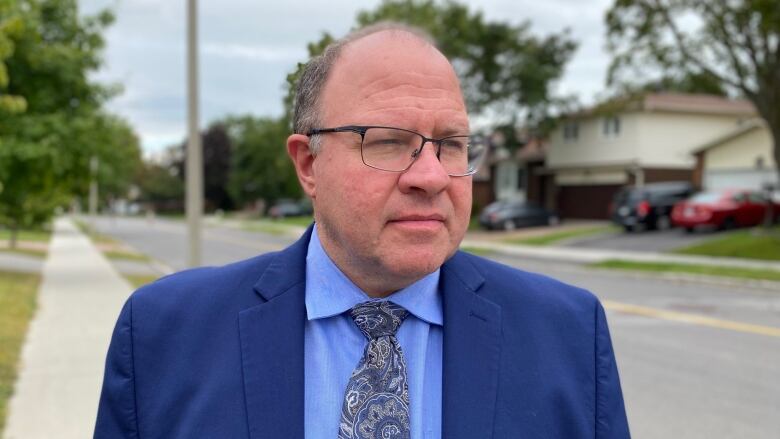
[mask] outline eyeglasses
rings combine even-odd
[[[417,158],[421,155],[422,150],[427,142],[431,142],[435,148],[435,153],[445,171],[451,176],[464,176],[473,175],[477,170],[487,150],[486,143],[482,137],[461,135],[455,136],[450,136],[439,139],[428,138],[416,132],[399,128],[376,126],[344,126],[332,128],[320,128],[309,131],[308,136],[331,133],[354,133],[361,136],[361,153],[363,164],[376,169],[393,172],[403,172],[409,169]]]

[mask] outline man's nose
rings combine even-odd
[[[418,152],[415,160],[409,168],[399,176],[399,185],[402,192],[423,191],[430,195],[434,195],[444,190],[449,184],[451,178],[447,173],[436,155],[439,146],[432,142],[426,142]]]

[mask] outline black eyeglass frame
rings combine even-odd
[[[438,139],[427,137],[420,133],[410,130],[396,127],[371,125],[371,126],[350,125],[330,128],[315,128],[308,131],[307,136],[331,133],[352,132],[361,135],[361,160],[367,166],[379,170],[389,172],[397,172],[399,173],[407,171],[414,163],[419,156],[426,143],[429,142],[436,146],[435,151],[436,158],[440,160],[440,154],[442,143],[448,139],[455,138],[468,138],[467,148],[471,147],[471,141],[474,137],[470,135],[454,135],[445,137]],[[413,158],[407,167],[401,170],[389,170],[370,165],[365,160],[363,153],[363,144],[367,130],[372,128],[389,129],[407,132],[421,137],[422,141],[420,146],[413,154]],[[446,173],[452,177],[456,177],[469,176],[475,174],[478,169],[478,165],[474,169],[462,174],[456,174]]]

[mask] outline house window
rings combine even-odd
[[[563,137],[565,141],[572,142],[577,140],[579,135],[579,124],[576,122],[566,122],[563,127]]]
[[[602,118],[602,134],[606,137],[616,137],[619,135],[621,127],[620,118],[615,116],[610,117]]]

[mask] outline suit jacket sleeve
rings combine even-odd
[[[596,439],[625,439],[630,437],[618,372],[604,310],[599,302],[596,312],[596,338],[595,342],[596,364]]]
[[[113,333],[107,356],[102,391],[100,399],[94,437],[99,438],[138,438],[133,355],[132,328],[132,299],[127,301],[121,312]]]

